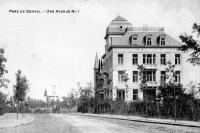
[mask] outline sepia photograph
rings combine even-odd
[[[200,0],[75,0],[0,0],[0,133],[200,133],[200,12]]]

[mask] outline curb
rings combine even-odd
[[[105,116],[92,115],[86,114],[80,114],[78,115],[85,116],[94,117],[101,118],[116,119],[117,120],[132,121],[138,122],[149,123],[158,124],[167,125],[180,126],[191,127],[195,127],[200,128],[200,125],[185,124],[183,123],[177,123],[163,122],[154,121],[148,120],[141,120],[129,118],[119,118],[115,117],[111,116],[113,117]]]
[[[31,116],[32,118],[33,119],[27,122],[22,123],[15,125],[14,126],[14,127],[23,126],[27,125],[31,123],[35,120],[35,118]]]

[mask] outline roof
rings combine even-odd
[[[132,24],[128,22],[129,21],[124,18],[120,16],[118,16],[114,18],[109,25],[106,30],[106,33],[105,40],[107,36],[112,34],[119,35],[117,34],[121,35],[124,34],[127,30],[128,27],[132,27]]]
[[[111,42],[112,44],[110,45],[122,45],[126,46],[127,45],[131,45],[131,36],[133,35],[137,35],[137,39],[134,43],[138,45],[139,46],[144,46],[144,37],[149,35],[153,35],[150,37],[152,38],[151,47],[158,46],[158,44],[157,40],[159,36],[164,35],[165,35],[165,46],[181,46],[182,44],[178,41],[163,31],[153,31],[149,32],[151,31],[145,32],[146,31],[138,32],[133,31],[129,31],[124,34],[120,36],[122,37],[112,37],[112,42]]]
[[[128,22],[129,21],[124,18],[120,16],[118,16],[113,19],[108,27],[114,26],[116,29],[116,26],[118,26],[117,28],[119,28],[119,26],[128,26],[132,26],[132,24]]]
[[[112,20],[113,21],[128,21],[126,19],[118,15],[117,17]]]

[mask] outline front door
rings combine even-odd
[[[147,89],[143,91],[143,97],[144,101],[155,101],[156,99],[156,89]]]

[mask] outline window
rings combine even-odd
[[[138,44],[137,40],[138,36],[137,34],[133,34],[131,37],[131,44],[133,45],[137,45]]]
[[[133,100],[138,100],[138,89],[133,89]]]
[[[146,54],[143,54],[143,64],[146,64]]]
[[[118,54],[118,65],[123,65],[123,54]]]
[[[138,38],[133,36],[132,39],[134,41],[138,40],[136,39]]]
[[[124,71],[118,71],[118,82],[124,82],[124,77],[123,79]]]
[[[145,70],[144,74],[145,74],[146,80],[147,82],[150,81],[148,82],[156,81],[156,71],[154,70],[148,69],[150,70]]]
[[[180,71],[176,71],[175,74],[175,82],[180,82]]]
[[[157,64],[154,62],[156,62],[155,59],[156,61],[156,56],[157,55],[153,54],[153,64]]]
[[[143,54],[143,64],[155,64],[156,58],[155,54]]]
[[[149,47],[151,44],[151,38],[147,38],[147,41],[146,43]]]
[[[132,57],[132,61],[133,65],[137,65],[138,63],[138,55],[137,54],[133,54]]]
[[[125,100],[125,91],[121,90],[118,90],[117,93],[117,100]]]
[[[166,63],[166,55],[165,54],[161,54],[160,57],[160,59],[161,65],[165,65]]]
[[[138,82],[138,71],[133,71],[133,82]]]
[[[166,72],[165,71],[161,71],[161,82],[165,82],[166,80]]]
[[[165,38],[162,37],[160,41],[160,45],[165,45]]]
[[[180,54],[175,54],[175,65],[180,65]]]
[[[152,64],[152,55],[151,54],[147,54],[147,64]]]

